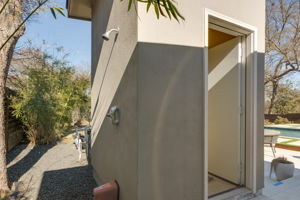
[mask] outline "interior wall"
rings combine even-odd
[[[211,28],[209,28],[208,33],[208,47],[209,49],[214,47],[225,42],[234,38],[235,36],[218,31]],[[210,65],[209,66],[210,68]]]
[[[209,49],[208,51],[209,65],[209,69],[211,69],[208,79],[209,90],[208,95],[208,170],[209,172],[226,179],[237,184],[241,181],[240,177],[241,147],[240,106],[240,75],[239,54],[239,45],[240,39],[237,37]]]
[[[230,45],[223,45],[222,47],[222,51],[220,52],[218,52],[215,50],[212,51],[212,47],[213,48],[235,38],[235,36],[224,33],[211,29],[209,29],[209,37],[208,35],[209,41],[208,45],[209,43],[208,50],[209,48],[208,67],[208,73],[210,73],[225,57],[229,54],[232,49],[232,46]]]

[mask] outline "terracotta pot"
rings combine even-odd
[[[275,173],[277,178],[277,181],[279,181],[287,179],[293,177],[294,171],[294,167],[295,169],[294,163],[277,163],[275,167],[274,168]]]
[[[119,200],[119,186],[117,182],[116,181],[112,181],[105,184],[100,186],[101,187],[94,188],[93,192],[93,196],[94,196],[93,200]]]

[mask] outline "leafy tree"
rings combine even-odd
[[[0,197],[4,195],[9,191],[9,187],[7,175],[6,162],[5,123],[6,125],[5,118],[5,87],[6,83],[7,75],[11,61],[15,46],[19,38],[24,34],[25,28],[24,24],[31,18],[34,13],[48,2],[48,0],[40,1],[42,0],[1,0],[0,3]],[[54,9],[52,6],[51,10],[60,12],[61,8]]]
[[[272,113],[279,114],[295,113],[297,108],[297,105],[300,103],[299,100],[300,95],[299,92],[293,89],[290,89],[288,86],[284,85],[280,85],[276,99],[274,103],[274,107],[273,108]]]
[[[26,0],[2,0],[0,3],[0,68],[0,198],[4,192],[4,195],[9,189],[7,176],[6,161],[6,155],[5,132],[5,115],[4,110],[5,102],[5,89],[7,74],[15,46],[18,40],[23,34],[25,30],[24,24],[40,7],[44,5],[47,1]]]
[[[55,143],[56,139],[62,136],[67,128],[69,127],[72,121],[72,114],[75,110],[79,110],[85,113],[89,112],[90,107],[89,106],[90,98],[89,93],[90,81],[89,76],[76,73],[72,67],[68,65],[66,61],[62,58],[56,58],[45,53],[39,53],[39,50],[35,50],[31,52],[36,52],[33,62],[29,62],[30,66],[23,65],[22,78],[18,81],[20,88],[17,87],[17,94],[11,98],[12,100],[11,106],[14,110],[13,113],[16,117],[21,119],[25,127],[28,138],[32,145],[43,144],[51,144]]]

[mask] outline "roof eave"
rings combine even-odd
[[[66,7],[68,11],[68,17],[71,18],[77,19],[90,21],[91,19],[91,0],[67,0],[66,3]]]

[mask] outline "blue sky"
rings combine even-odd
[[[91,23],[87,21],[78,20],[72,19],[58,15],[57,20],[51,15],[50,10],[46,10],[46,12],[34,17],[30,22],[26,24],[26,32],[24,36],[18,41],[18,46],[24,46],[28,40],[32,41],[33,45],[38,46],[43,46],[43,41],[46,41],[47,46],[54,47],[58,47],[62,46],[66,53],[70,53],[68,58],[69,62],[82,70],[86,71],[90,71],[91,49]],[[286,78],[293,82],[295,87],[300,87],[300,78],[299,73],[295,73]],[[52,0],[61,7],[65,8],[66,0]]]
[[[89,70],[89,68],[91,57],[91,23],[87,21],[78,20],[72,19],[58,15],[57,20],[51,15],[50,10],[47,10],[39,16],[35,16],[26,26],[26,31],[19,41],[17,46],[21,46],[25,45],[28,40],[32,41],[33,45],[38,46],[42,46],[44,39],[48,47],[57,47],[61,46],[64,47],[65,52],[69,54],[68,60],[73,64],[79,67],[84,68],[84,70]],[[59,6],[65,8],[65,0],[59,0]]]

